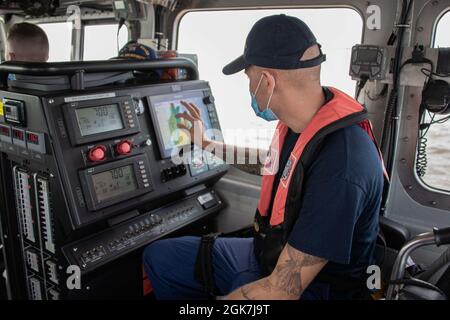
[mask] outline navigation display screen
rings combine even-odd
[[[108,105],[94,107],[91,107],[76,109],[75,112],[78,124],[80,131],[82,137],[100,133],[108,132],[118,130],[124,128],[124,124],[120,112],[118,104],[112,104]]]
[[[92,180],[94,187],[95,192],[98,202],[102,202],[104,201],[138,189],[138,186],[135,175],[133,165],[129,165],[117,168],[107,171],[92,175]]]
[[[188,112],[185,107],[181,104],[181,101],[192,103],[199,108],[202,119],[209,138],[213,138],[208,130],[212,128],[211,122],[207,107],[203,101],[203,92],[190,92],[179,96],[175,95],[155,96],[150,98],[153,115],[156,121],[156,126],[158,130],[158,138],[162,152],[166,157],[170,156],[170,152],[175,148],[181,147],[190,143],[190,138],[185,131],[181,130],[176,126],[180,123],[183,123],[190,127],[190,122],[174,116],[180,113]]]
[[[377,50],[371,50],[365,49],[367,50],[359,50],[357,56],[358,61],[363,62],[377,62],[378,52]]]

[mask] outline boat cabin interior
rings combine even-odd
[[[264,174],[272,148],[272,137],[278,130],[277,121],[268,122],[255,116],[250,104],[254,88],[243,72],[228,76],[222,73],[224,66],[251,47],[251,39],[246,39],[255,23],[265,17],[282,14],[300,19],[312,30],[326,59],[321,66],[321,85],[335,93],[335,88],[367,116],[384,165],[386,174],[377,216],[376,264],[364,271],[372,285],[371,298],[393,300],[447,300],[450,296],[450,145],[450,0],[238,0],[30,0],[24,1],[0,0],[0,300],[158,299],[143,260],[144,250],[154,243],[184,236],[200,237],[213,234],[225,238],[253,238],[260,227],[255,221],[255,211],[268,191],[261,186],[275,174]],[[49,50],[45,61],[16,59],[18,47],[28,45],[13,37],[14,28],[23,23],[38,26],[47,36]],[[185,117],[192,117],[192,105],[206,132],[207,138],[222,145],[227,156],[198,146],[180,127],[191,129]],[[289,159],[278,182],[290,181],[292,165]],[[24,49],[32,56],[41,49],[35,44]],[[283,36],[281,31],[272,44],[275,53]],[[344,219],[333,230],[347,229]],[[183,265],[179,265],[164,271],[176,273]],[[318,225],[310,225],[308,230],[322,232]],[[248,155],[250,150],[257,150],[250,164]],[[273,95],[283,89],[275,86]]]

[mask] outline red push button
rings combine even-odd
[[[132,147],[131,143],[129,141],[125,140],[126,141],[122,141],[116,145],[116,150],[117,154],[121,155],[125,155],[131,153]]]
[[[106,147],[101,145],[100,146],[96,146],[93,148],[89,150],[88,157],[90,161],[95,162],[101,161],[105,159],[106,153]]]

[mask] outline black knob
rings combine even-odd
[[[211,96],[207,96],[203,98],[203,101],[205,105],[208,105],[214,103],[215,100],[213,96],[209,95]]]

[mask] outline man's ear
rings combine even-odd
[[[275,74],[266,70],[263,70],[262,73],[265,78],[266,78],[267,89],[269,92],[273,92],[271,91],[274,90],[276,83],[276,81]]]
[[[5,57],[7,61],[14,61],[16,60],[16,56],[15,53],[11,52],[7,52],[6,55],[6,57]]]

